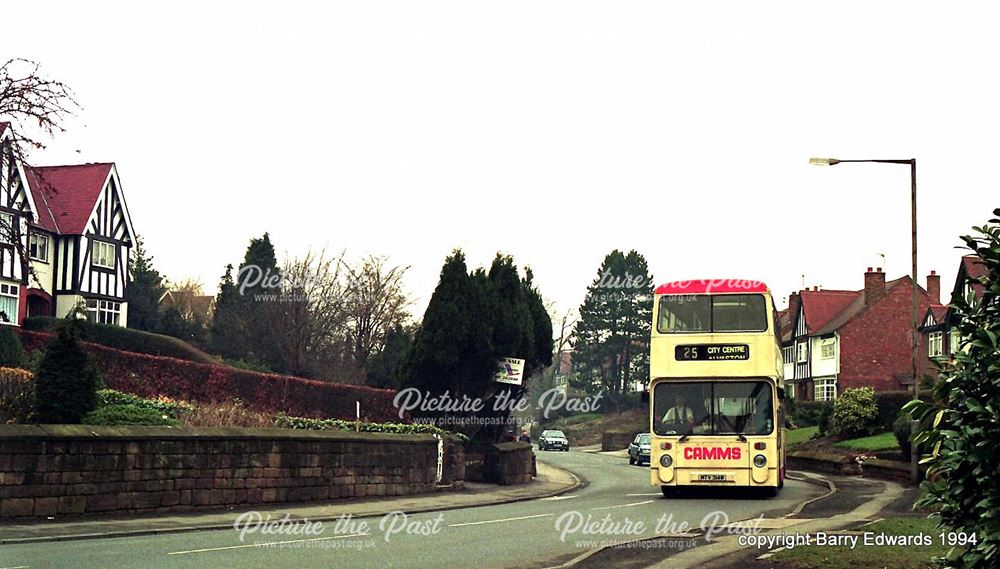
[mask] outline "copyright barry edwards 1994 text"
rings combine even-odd
[[[898,547],[929,546],[937,542],[943,545],[975,544],[975,538],[973,534],[946,532],[936,535],[923,533],[911,535],[898,535],[876,532],[868,532],[848,534],[818,532],[813,534],[799,533],[768,535],[758,534],[740,535],[737,542],[742,546],[769,550],[782,547],[788,549],[805,546],[832,546],[847,547],[852,550],[860,546],[869,547]]]

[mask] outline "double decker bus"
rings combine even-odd
[[[650,351],[650,424],[651,442],[650,481],[668,497],[680,488],[701,486],[757,489],[773,497],[783,485],[785,472],[782,400],[784,396],[780,332],[770,291],[764,283],[742,280],[709,280],[669,282],[655,289]]]

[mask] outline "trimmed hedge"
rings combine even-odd
[[[444,430],[434,425],[425,423],[381,423],[361,422],[358,426],[359,432],[373,432],[399,434],[433,434],[457,437],[462,440],[470,440],[465,435]],[[274,427],[308,430],[339,430],[354,431],[356,422],[348,420],[326,419],[313,419],[280,415],[274,421]]]
[[[15,423],[24,423],[29,420],[34,410],[35,394],[34,378],[32,372],[21,369],[0,367],[0,424]]]
[[[792,419],[798,428],[813,426],[819,426],[824,412],[832,411],[832,402],[818,401],[800,401],[794,401],[794,406],[791,410]]]
[[[107,387],[146,398],[164,397],[197,402],[226,402],[237,398],[249,407],[267,412],[306,417],[353,419],[355,414],[355,402],[359,400],[363,419],[369,421],[400,421],[393,401],[396,391],[310,380],[295,377],[242,370],[222,365],[203,364],[172,358],[133,353],[85,342],[83,347],[95,357]],[[22,342],[28,351],[44,350],[53,335],[21,329]]]
[[[876,393],[876,402],[878,414],[877,418],[878,430],[885,431],[892,431],[894,423],[902,407],[913,398],[912,392],[906,391],[884,391]]]
[[[180,426],[179,421],[152,409],[135,405],[127,404],[123,405],[112,405],[102,406],[89,413],[82,419],[81,423],[87,425],[110,426]]]
[[[204,352],[177,338],[113,325],[99,324],[83,320],[77,322],[81,340],[94,343],[121,350],[156,356],[168,357],[201,363],[212,364],[219,363],[220,360]],[[66,323],[64,319],[45,317],[29,317],[24,320],[23,325],[24,330],[43,332],[55,332]]]

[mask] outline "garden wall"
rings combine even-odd
[[[429,435],[403,435],[274,429],[231,429],[205,428],[57,426],[0,425],[0,518],[155,512],[331,500],[341,498],[416,494],[436,491],[438,440]],[[445,444],[445,481],[460,488],[464,465],[460,445]]]
[[[311,380],[290,376],[249,371],[222,365],[204,364],[172,358],[128,352],[83,341],[84,348],[94,356],[109,388],[144,397],[166,396],[174,399],[203,402],[225,402],[237,398],[250,407],[264,411],[307,417],[354,419],[356,402],[360,402],[362,419],[374,422],[401,421],[393,404],[395,391]],[[21,330],[20,335],[25,348],[29,352],[44,348],[54,338],[53,334]]]

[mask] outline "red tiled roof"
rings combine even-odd
[[[758,281],[743,279],[704,279],[700,280],[675,281],[663,284],[656,288],[655,294],[694,294],[717,293],[758,293],[769,292],[765,283]]]
[[[930,310],[934,318],[935,323],[939,323],[943,321],[946,315],[948,310],[948,306],[944,305],[937,304],[930,306]]]
[[[858,291],[826,290],[817,291],[804,290],[800,292],[801,305],[805,314],[808,333],[815,334],[847,309],[862,293]]]
[[[37,167],[25,167],[28,183],[39,210],[37,224],[44,229],[62,234],[82,234],[91,213],[102,191],[113,164],[109,163],[92,163],[80,165]]]

